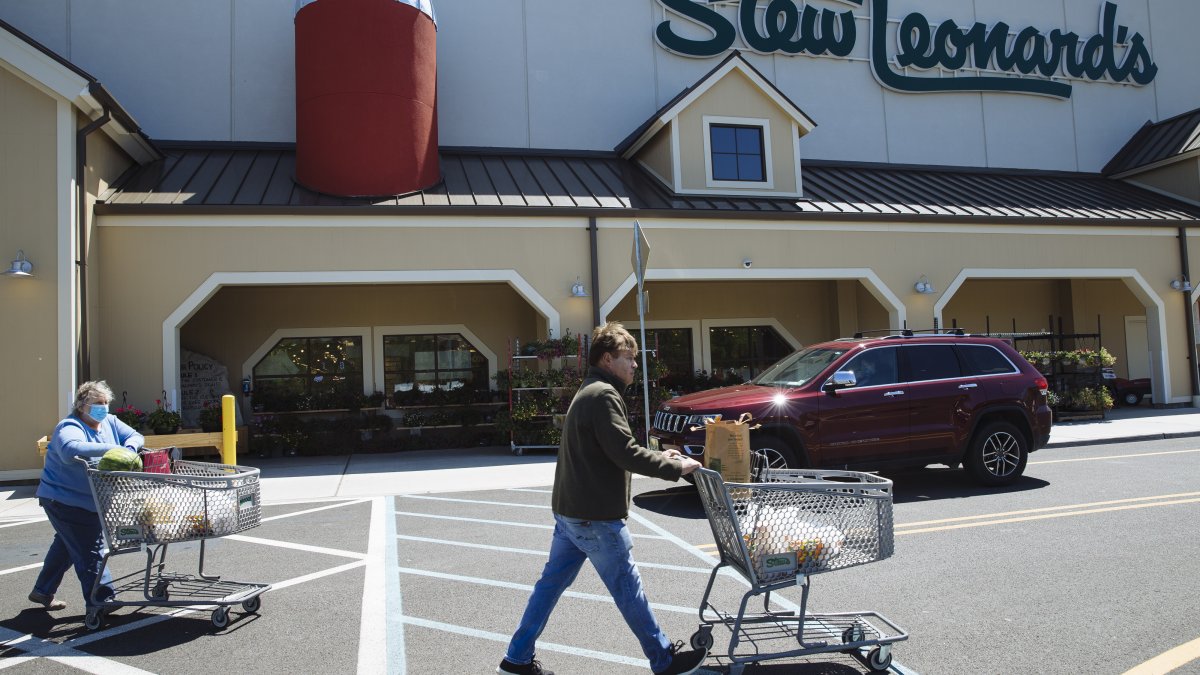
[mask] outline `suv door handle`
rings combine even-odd
[[[902,390],[895,390],[897,391],[886,392],[883,396],[888,397],[902,396],[905,392]]]
[[[968,383],[964,384],[958,385],[958,389],[963,390],[977,388],[979,384],[975,383]]]

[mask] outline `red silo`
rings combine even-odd
[[[401,194],[427,188],[440,181],[436,99],[436,27],[431,15],[401,0],[315,0],[301,7],[295,17],[296,67],[296,181],[321,193],[345,196],[376,196]]]

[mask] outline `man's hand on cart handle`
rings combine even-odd
[[[679,460],[682,464],[682,474],[686,476],[702,466],[699,462],[682,454],[679,450],[672,448],[663,451],[663,456],[669,459]]]

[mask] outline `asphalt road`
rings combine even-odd
[[[0,523],[0,669],[16,673],[209,673],[222,671],[492,673],[542,566],[550,537],[549,488],[267,505],[262,525],[239,536],[208,541],[208,570],[234,579],[275,584],[256,615],[234,607],[229,627],[215,629],[208,610],[122,608],[96,633],[83,629],[78,583],[69,575],[60,594],[72,606],[51,616],[25,602],[52,530],[45,521]],[[895,475],[895,555],[887,560],[812,577],[810,612],[876,611],[903,627],[912,637],[895,645],[894,658],[905,673],[1121,673],[1200,637],[1200,613],[1194,610],[1200,546],[1194,532],[1200,509],[1200,439],[1054,449],[1033,454],[1025,479],[1002,491],[978,489],[960,471],[930,470]],[[696,611],[713,561],[712,535],[693,487],[646,479],[635,481],[636,502],[630,525],[649,596],[669,637],[686,641],[697,626]],[[585,568],[544,633],[538,658],[559,673],[647,673],[638,647],[590,566]],[[788,673],[846,675],[866,670],[849,656],[834,653],[746,667],[747,675]],[[719,577],[714,593],[717,606],[734,607],[747,587],[736,577]],[[195,572],[197,544],[171,546],[168,569]],[[135,572],[145,559],[131,554],[113,564],[120,571]],[[706,665],[713,672],[728,672],[727,661],[713,654]],[[717,628],[715,653],[723,653],[729,635]],[[1200,673],[1200,660],[1191,660],[1175,673]],[[783,603],[799,601],[798,588],[781,593]]]

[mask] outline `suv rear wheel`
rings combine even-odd
[[[763,469],[798,468],[794,452],[788,444],[778,437],[769,435],[751,435],[751,448],[753,455],[751,463],[751,482],[760,482],[760,474]]]
[[[996,421],[987,424],[974,436],[962,463],[977,481],[987,486],[1000,486],[1010,484],[1022,475],[1028,459],[1028,443],[1024,435],[1012,424],[1002,421]]]

